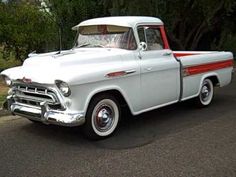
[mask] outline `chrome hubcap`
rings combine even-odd
[[[106,131],[111,128],[114,121],[114,112],[112,108],[108,105],[101,105],[98,109],[96,113],[96,118],[94,123],[95,123],[96,128],[100,131]]]
[[[210,85],[207,83],[205,83],[202,88],[201,95],[203,101],[207,101],[209,99],[210,93],[211,92]]]

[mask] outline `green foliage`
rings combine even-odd
[[[92,18],[100,16],[100,11],[102,11],[101,7],[97,1],[93,0],[72,0],[68,1],[60,0],[48,0],[47,2],[47,6],[50,7],[50,10],[54,17],[56,22],[61,29],[62,33],[62,39],[63,49],[67,49],[72,47],[75,34],[76,33],[71,31],[71,28],[76,25],[80,22],[86,19]]]
[[[165,23],[169,39],[173,50],[223,50],[236,52],[236,0],[178,0],[174,1],[168,0],[133,0],[129,1],[121,0],[71,0],[67,1],[63,0],[43,0],[46,4],[42,10],[41,1],[37,0],[11,0],[6,3],[0,2],[0,46],[4,49],[1,57],[5,59],[16,58],[22,61],[26,58],[27,54],[32,51],[42,52],[46,51],[50,48],[59,48],[59,39],[58,34],[61,30],[62,38],[62,49],[72,48],[75,32],[71,32],[71,28],[84,20],[91,18],[107,16],[130,15],[153,16],[161,18]],[[1,60],[0,65],[3,66]]]
[[[51,19],[50,15],[41,11],[34,5],[26,3],[1,3],[0,6],[1,15],[0,18],[0,42],[4,48],[4,57],[10,57],[5,54],[10,54],[13,50],[16,58],[22,61],[26,58],[27,54],[35,50],[42,52],[44,51],[55,43],[56,36],[55,30],[55,26]]]
[[[9,55],[8,53],[6,58],[6,56],[4,57],[3,58],[4,53],[1,47],[0,50],[0,72],[5,69],[20,65],[21,63],[20,61],[15,59],[15,56],[13,52],[10,52]]]
[[[8,88],[4,83],[4,82],[0,77],[0,108],[2,108],[4,102],[5,102],[7,95]]]
[[[236,27],[235,15],[236,5],[236,0],[227,0],[223,1],[219,0],[178,0],[174,1],[168,0],[145,0],[147,1],[139,0],[126,1],[122,0],[102,0],[103,6],[108,9],[109,15],[140,15],[155,16],[161,18],[165,23],[171,45],[173,49],[188,50],[213,50],[220,49],[226,50],[231,49],[235,52],[236,50],[234,41],[236,34],[234,30]],[[229,25],[230,21],[232,25]]]
[[[0,108],[2,108],[4,101],[6,101],[7,94],[6,94],[1,95],[0,93]]]

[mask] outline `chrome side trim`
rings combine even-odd
[[[120,77],[128,75],[136,72],[136,70],[128,70],[124,71],[121,71],[111,72],[105,75],[104,77],[111,78]]]
[[[131,74],[136,72],[136,70],[128,70],[124,72],[127,74]]]

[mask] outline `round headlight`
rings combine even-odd
[[[12,80],[7,76],[3,76],[5,82],[7,86],[11,86],[12,84]]]
[[[63,95],[67,97],[70,96],[71,92],[68,84],[65,82],[58,80],[55,81],[55,82],[57,86]]]

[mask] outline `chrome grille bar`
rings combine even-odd
[[[15,93],[14,96],[15,101],[26,104],[30,105],[39,106],[41,102],[45,102],[45,101],[50,105],[59,105],[60,103],[58,98],[56,94],[53,90],[47,89],[49,88],[39,86],[22,84],[18,84],[16,85],[15,85],[14,89],[13,89]]]

